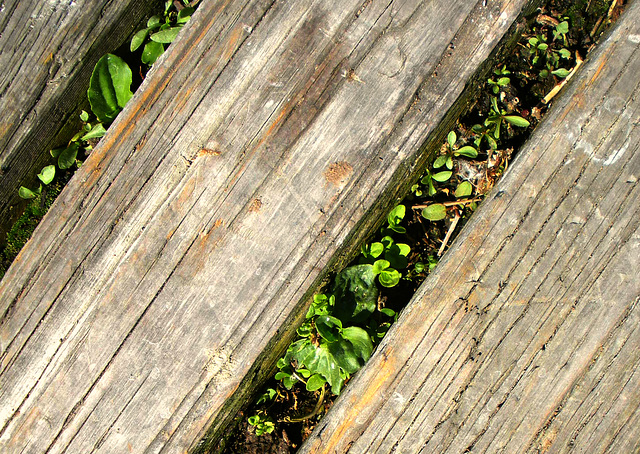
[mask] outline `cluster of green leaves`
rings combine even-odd
[[[494,75],[497,76],[497,79],[491,78],[486,81],[492,88],[493,93],[497,95],[500,92],[501,88],[505,87],[509,85],[511,81],[510,77],[507,76],[512,73],[506,69],[506,65],[501,69],[499,68],[494,70]]]
[[[265,434],[272,433],[275,429],[275,424],[272,418],[260,414],[256,414],[248,418],[249,424],[255,427],[255,432],[258,437]]]
[[[103,137],[106,133],[106,128],[118,115],[133,95],[131,88],[133,78],[131,69],[123,59],[113,54],[106,54],[97,63],[93,70],[87,95],[93,116],[97,119],[97,122],[89,122],[90,116],[85,110],[80,113],[82,127],[64,147],[54,149],[49,152],[55,160],[55,164],[46,165],[37,176],[39,180],[39,188],[32,190],[24,186],[19,187],[19,195],[24,199],[34,199],[41,193],[44,185],[49,185],[56,177],[56,169],[65,170],[82,165],[77,156],[82,152],[89,152],[92,148],[91,141]],[[189,2],[184,2],[187,7],[175,12],[172,0],[166,0],[163,16],[152,16],[147,22],[147,27],[139,31],[133,36],[130,47],[132,53],[145,43],[140,61],[147,65],[152,65],[165,50],[165,45],[173,41],[182,27],[188,22],[194,11],[194,7],[189,6]]]
[[[524,56],[530,60],[532,67],[537,68],[540,79],[546,79],[552,75],[563,78],[570,74],[568,70],[559,66],[561,60],[568,62],[571,57],[571,52],[565,47],[568,45],[566,36],[569,31],[569,23],[565,20],[556,25],[552,32],[553,36],[551,46],[546,35],[538,33],[529,38],[524,48]]]
[[[141,57],[142,64],[151,65],[165,52],[165,46],[173,42],[181,29],[190,19],[196,8],[190,6],[188,1],[184,2],[186,7],[176,12],[172,8],[173,4],[173,0],[166,0],[164,12],[163,16],[155,15],[147,20],[146,28],[138,31],[132,39],[130,46],[131,52],[134,52],[144,45]]]
[[[400,204],[390,212],[380,240],[363,246],[358,264],[347,267],[336,275],[329,294],[316,294],[306,316],[306,320],[297,332],[300,337],[290,345],[284,357],[277,362],[279,370],[275,378],[281,381],[285,388],[290,389],[298,382],[303,383],[308,391],[314,391],[328,384],[333,394],[338,395],[347,379],[361,368],[371,355],[374,347],[386,333],[397,315],[390,308],[378,308],[379,286],[390,287],[397,285],[402,277],[402,272],[408,265],[409,245],[394,241],[393,234],[406,234],[406,230],[401,224],[407,210]]]

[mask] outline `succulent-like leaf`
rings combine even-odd
[[[427,219],[431,221],[438,221],[444,219],[446,216],[446,207],[441,204],[434,204],[427,207],[422,210],[422,216]]]

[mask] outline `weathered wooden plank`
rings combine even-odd
[[[349,251],[365,233],[354,233],[357,226],[373,226],[394,201],[399,182],[416,175],[425,159],[418,150],[462,93],[465,85],[528,2],[524,0],[478,1],[457,0],[401,1],[356,0],[295,2],[249,0],[203,2],[190,22],[67,187],[0,284],[0,446],[4,452],[181,452],[194,448],[209,426],[208,440],[215,440],[235,413],[255,377],[261,377],[289,341],[294,327],[290,321],[304,315],[304,299],[326,272],[335,251]]]
[[[21,185],[33,183],[39,170],[50,158],[48,150],[60,145],[58,134],[70,117],[85,99],[92,69],[99,58],[120,46],[141,22],[151,9],[159,7],[155,0],[129,0],[123,1],[89,0],[66,1],[58,0],[34,1],[4,0],[0,8],[0,140],[0,237],[4,236],[13,215],[11,208],[19,199],[17,192]]]
[[[637,275],[640,268],[640,129],[638,120],[640,112],[640,1],[631,3],[611,36],[605,41],[544,120],[497,187],[480,208],[434,274],[427,279],[371,360],[343,393],[300,452],[363,453],[415,452],[436,453],[488,452],[637,452],[640,448],[640,396],[637,391],[640,384],[640,282]]]

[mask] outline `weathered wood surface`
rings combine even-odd
[[[256,377],[261,377],[285,347],[295,328],[289,321],[304,316],[305,298],[325,273],[335,252],[351,249],[365,233],[355,228],[375,225],[393,202],[400,182],[419,173],[419,148],[463,91],[465,85],[524,7],[526,0],[479,1],[457,0],[392,1],[350,0],[296,2],[251,0],[243,1],[205,1],[56,202],[0,284],[0,451],[9,452],[184,452],[195,448],[209,426],[208,440],[215,440],[238,409]]]
[[[119,1],[97,0],[44,0],[38,1],[4,0],[0,5],[0,128],[0,232],[5,232],[12,217],[11,207],[19,200],[17,192],[21,185],[34,183],[36,174],[51,158],[48,151],[60,145],[57,135],[71,115],[85,99],[92,69],[99,58],[121,45],[154,6],[158,8],[158,2],[153,0],[131,0]]]
[[[640,96],[640,2],[634,1],[622,17],[614,33],[599,48],[567,92],[557,102],[489,198],[482,205],[434,274],[427,279],[371,360],[352,382],[300,451],[304,453],[378,453],[549,452],[628,453],[640,451],[640,281],[637,274],[640,267]]]

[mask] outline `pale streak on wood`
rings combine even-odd
[[[473,217],[433,275],[426,280],[365,368],[354,378],[299,453],[335,453],[590,452],[637,452],[640,447],[640,349],[640,282],[637,275],[640,268],[640,129],[638,121],[640,113],[640,41],[631,38],[640,34],[640,2],[631,2],[612,34],[599,47],[558,100],[502,180]]]
[[[467,83],[528,2],[524,0],[493,1],[490,8],[466,0],[348,1],[273,2],[265,0],[205,1],[56,202],[0,284],[0,448],[7,453],[27,451],[57,453],[182,452],[195,448],[209,426],[208,443],[216,442],[252,387],[253,378],[268,370],[296,328],[290,321],[304,314],[305,296],[322,278],[334,253],[351,251],[366,232],[355,232],[356,226],[373,227],[395,201],[398,192],[420,173],[420,146],[433,132],[461,95]]]
[[[61,144],[58,134],[69,118],[85,100],[90,76],[95,64],[102,55],[113,51],[121,45],[157,3],[152,0],[109,1],[105,0],[33,1],[5,0],[0,15],[0,155],[0,236],[10,226],[8,222],[13,218],[12,207],[19,199],[17,191],[21,185],[37,187],[36,175],[43,166],[51,161],[49,150],[61,145],[77,131],[69,131]]]

